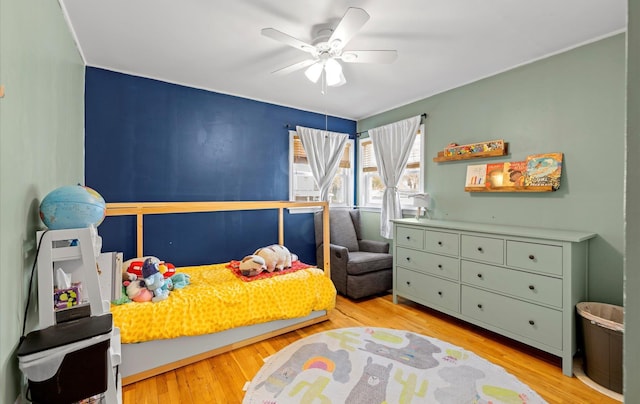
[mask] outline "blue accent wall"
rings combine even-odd
[[[289,140],[287,124],[325,129],[325,115],[119,73],[87,66],[85,101],[86,124],[85,147],[85,184],[99,191],[107,202],[121,202],[289,200]],[[195,265],[240,259],[260,247],[277,242],[277,211],[227,212],[155,216],[145,219],[144,252],[177,265]],[[285,214],[285,245],[305,262],[316,263],[312,214]],[[103,251],[123,251],[126,259],[135,256],[135,219],[131,217],[107,217],[98,230],[103,239]],[[355,136],[357,122],[328,116],[326,129]]]

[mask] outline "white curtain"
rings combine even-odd
[[[397,187],[408,160],[420,123],[420,115],[409,119],[368,130],[371,139],[380,177],[385,187],[380,218],[380,233],[383,238],[393,239],[393,229],[391,220],[403,217]]]
[[[328,201],[330,187],[339,165],[346,144],[348,139],[348,134],[332,132],[297,126],[296,131],[303,145],[311,170],[320,192],[321,201]]]

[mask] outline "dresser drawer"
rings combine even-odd
[[[458,258],[451,257],[398,247],[396,250],[396,264],[410,269],[429,274],[439,275],[454,280],[459,280],[459,268],[460,266]]]
[[[425,250],[427,251],[450,255],[459,256],[459,234],[428,230],[425,233]]]
[[[507,265],[519,268],[557,275],[562,275],[562,247],[558,246],[526,242],[512,241],[507,240]]]
[[[557,349],[562,349],[562,312],[493,293],[462,285],[462,314],[469,317],[504,330],[530,339]]]
[[[456,312],[459,312],[460,300],[460,288],[458,283],[452,282],[402,268],[397,268],[396,289],[401,294],[407,294],[417,301],[423,301],[426,303]]]
[[[465,283],[507,294],[536,302],[554,306],[560,308],[562,307],[562,280],[558,278],[554,278],[542,275],[527,273],[516,270],[468,261],[463,260],[461,264],[461,279]]]
[[[396,232],[396,239],[395,241],[398,246],[402,246],[417,249],[423,249],[424,245],[424,230],[415,228],[398,226]]]
[[[498,264],[503,264],[504,260],[504,241],[501,239],[466,235],[462,235],[461,238],[462,242],[461,253],[462,257]]]

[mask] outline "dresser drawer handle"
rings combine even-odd
[[[442,269],[443,268],[442,264],[438,264],[437,267],[438,269]]]
[[[411,282],[410,281],[406,281],[406,283],[409,287],[411,284]]]
[[[483,248],[481,247],[477,247],[477,251],[482,252],[483,252]]]
[[[531,260],[535,260],[535,256],[534,255],[530,255],[527,257]]]
[[[410,257],[406,257],[406,261],[411,261],[411,258]]]
[[[439,291],[437,292],[439,296],[442,296],[443,294],[443,292],[441,291]]]
[[[535,321],[533,320],[529,320],[528,323],[533,326],[535,325]]]
[[[484,308],[483,307],[483,305],[481,304],[477,304],[477,307],[480,309]]]
[[[534,289],[535,291],[535,286],[533,285],[529,285],[528,288],[533,291]]]
[[[410,236],[406,236],[406,239],[409,240],[411,239]]]
[[[480,273],[479,274],[478,272],[477,277],[481,279],[483,278],[483,275]]]
[[[441,245],[442,247],[443,243],[442,241],[438,241],[437,243],[440,247]]]

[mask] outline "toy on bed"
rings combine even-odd
[[[152,302],[158,302],[167,299],[172,288],[172,282],[170,278],[165,279],[164,275],[159,270],[158,265],[153,258],[147,258],[144,262],[142,268],[142,276],[147,287],[153,294]]]
[[[153,297],[153,293],[147,288],[144,280],[140,279],[136,279],[132,281],[124,281],[123,284],[125,287],[127,297],[132,301],[141,303],[151,301]]]
[[[298,259],[297,255],[291,253],[284,245],[274,244],[266,247],[260,248],[254,252],[254,255],[264,258],[267,272],[272,272],[276,270],[282,270],[286,268],[290,268],[292,261],[296,261]]]
[[[256,255],[248,255],[242,259],[239,265],[239,270],[243,276],[254,276],[258,275],[267,269],[265,261],[263,257]]]
[[[123,281],[131,281],[142,277],[142,268],[146,259],[151,259],[156,264],[159,271],[164,277],[166,279],[172,277],[176,272],[175,266],[173,264],[165,262],[154,256],[143,256],[145,257],[133,258],[126,261],[122,264],[123,277]]]
[[[171,279],[173,290],[177,289],[181,289],[185,287],[190,284],[190,275],[189,275],[185,273],[176,273],[168,279]]]

